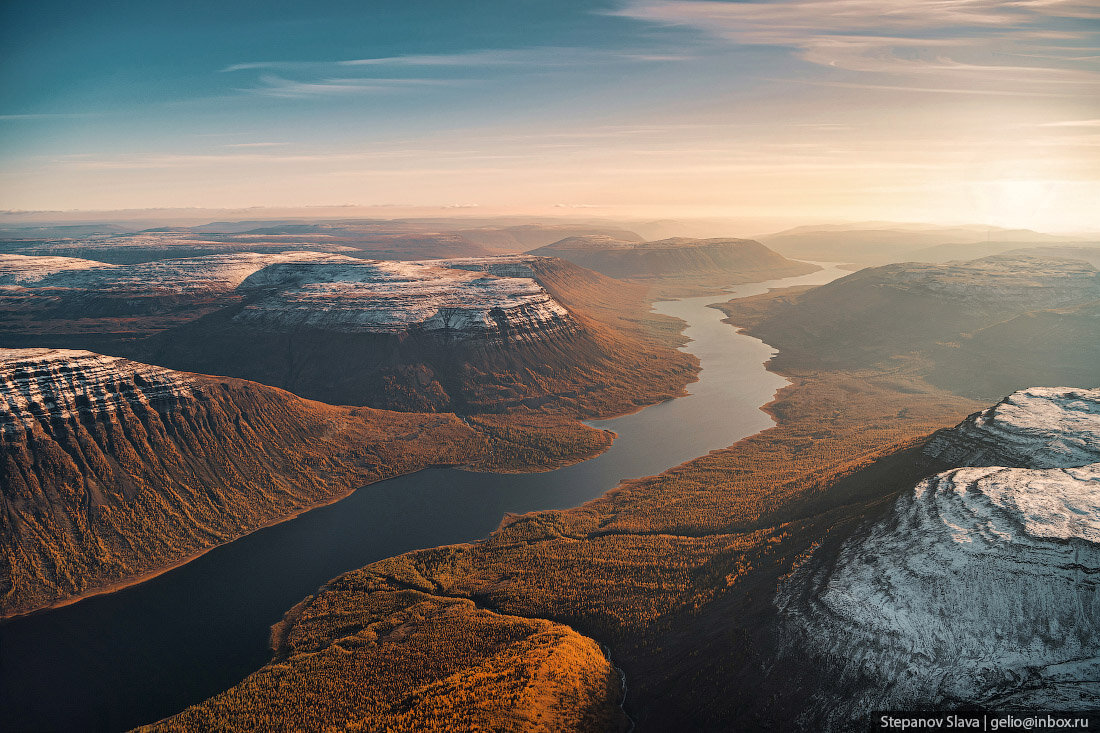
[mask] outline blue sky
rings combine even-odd
[[[437,207],[474,204],[486,211],[535,212],[576,207],[604,215],[720,215],[788,219],[897,218],[1060,228],[1090,228],[1100,162],[1100,8],[1072,0],[803,0],[764,2],[660,0],[452,2],[225,2],[5,3],[0,14],[0,209],[100,209],[185,206],[285,206],[353,203],[365,206]]]

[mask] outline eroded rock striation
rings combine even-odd
[[[317,503],[329,501],[366,482],[435,464],[465,463],[487,454],[487,437],[452,415],[426,415],[334,407],[304,400],[281,390],[243,381],[189,374],[84,351],[46,349],[0,350],[0,617],[35,609],[158,570]]]
[[[924,449],[924,454],[953,466],[1003,466],[1033,468],[1076,467],[1100,461],[1100,390],[1034,387],[1016,392],[990,408],[970,416],[956,427],[936,433]]]
[[[779,594],[781,650],[779,668],[814,659],[816,684],[801,719],[805,724],[841,730],[876,710],[981,705],[1001,710],[1027,707],[1063,710],[1095,708],[1100,704],[1100,462],[1100,389],[1034,388],[1018,392],[951,429],[938,432],[924,450],[935,461],[961,466],[929,477],[901,497],[883,519],[844,542],[836,553],[820,553],[795,572]]]
[[[241,282],[240,291],[266,290],[271,292],[245,306],[233,319],[238,322],[269,331],[308,329],[347,333],[424,334],[460,339],[494,336],[509,339],[576,329],[571,315],[538,284],[529,268],[508,258],[458,260],[442,266],[436,262],[358,261],[343,258],[336,262],[310,262],[270,265]]]
[[[0,434],[13,435],[45,423],[109,419],[111,414],[128,407],[151,409],[153,405],[164,406],[193,397],[193,379],[188,375],[154,366],[85,351],[40,348],[36,349],[0,349]]]
[[[577,404],[584,415],[619,412],[678,393],[689,358],[657,344],[648,334],[629,333],[600,321],[588,304],[617,313],[643,295],[624,285],[557,260],[523,255],[434,261],[371,261],[337,257],[319,261],[277,263],[260,269],[241,282],[234,292],[241,301],[149,339],[138,353],[143,360],[190,371],[237,376],[285,388],[304,396],[333,403],[408,410],[479,412],[567,403]]]

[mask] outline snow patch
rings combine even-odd
[[[0,435],[13,435],[56,420],[67,420],[85,417],[97,419],[128,406],[160,404],[193,396],[193,378],[179,372],[86,351],[61,349],[31,348],[27,349],[0,349]]]

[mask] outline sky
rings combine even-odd
[[[868,219],[1020,227],[1052,231],[1100,231],[1100,4],[1092,0],[545,0],[358,0],[354,2],[207,1],[0,3],[0,211],[354,205],[383,212],[400,209],[635,217],[728,217],[802,223]]]

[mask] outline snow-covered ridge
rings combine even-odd
[[[943,264],[906,263],[878,268],[889,274],[887,282],[895,287],[978,304],[993,302],[1003,305],[1018,305],[1050,308],[1073,304],[1100,296],[1100,272],[1088,262],[1072,260],[1054,260],[1034,257],[1003,255],[963,262],[951,262]]]
[[[159,231],[125,234],[94,235],[72,239],[55,239],[31,244],[21,249],[29,255],[44,255],[65,256],[75,252],[93,256],[98,251],[124,253],[132,251],[159,252],[169,256],[174,252],[201,252],[213,255],[223,252],[240,252],[242,243],[252,247],[267,249],[271,247],[287,249],[287,241],[297,241],[301,247],[302,235],[256,234],[234,234],[228,238],[212,234],[210,238],[191,232]],[[332,253],[357,251],[353,247],[338,245],[326,240],[331,240],[332,234],[310,233],[310,239],[323,240],[309,243],[314,250]]]
[[[422,261],[418,264],[432,265],[454,269],[478,271],[502,277],[515,277],[530,278],[535,276],[535,272],[531,265],[542,258],[533,255],[518,254],[487,257],[450,258],[448,259]]]
[[[841,546],[834,563],[811,561],[789,578],[777,597],[786,654],[819,655],[830,661],[832,678],[815,703],[818,711],[838,727],[873,710],[932,705],[982,704],[1004,709],[1028,707],[1070,709],[1100,706],[1100,461],[1100,390],[1036,388],[1019,391],[999,404],[936,436],[929,449],[940,460],[966,459],[980,465],[949,470],[926,479],[898,500],[888,516]],[[837,706],[836,690],[859,690]]]
[[[32,348],[28,349],[0,349],[0,435],[11,435],[30,429],[35,425],[57,420],[68,420],[85,416],[99,418],[116,411],[125,405],[148,405],[187,398],[193,394],[194,382],[187,375],[167,369],[86,351],[59,349]]]
[[[10,255],[0,254],[0,286],[26,286],[38,283],[60,273],[68,273],[74,271],[88,271],[114,267],[98,261],[66,257]]]
[[[523,264],[515,260],[490,258],[453,261],[450,266],[435,260],[412,262],[354,260],[341,262],[291,263],[267,267],[242,282],[240,290],[269,289],[270,293],[244,307],[234,321],[269,330],[309,328],[329,331],[385,333],[434,332],[461,338],[494,335],[514,337],[567,330],[575,327],[570,314],[531,277],[501,277],[480,270],[514,271]]]
[[[1018,391],[991,407],[971,416],[954,428],[938,432],[924,449],[925,454],[954,466],[987,466],[994,465],[1042,468],[1078,466],[1100,461],[1100,389],[1043,388],[1036,387]]]
[[[123,295],[165,293],[192,295],[237,292],[249,297],[249,302],[234,318],[236,322],[272,331],[307,328],[339,332],[399,333],[428,332],[454,338],[494,336],[517,339],[576,329],[572,316],[535,279],[531,264],[540,258],[527,255],[443,260],[405,261],[377,261],[309,251],[294,251],[270,254],[241,253],[118,265],[68,258],[0,255],[0,287],[68,293],[78,298],[88,294]]]
[[[165,260],[127,265],[113,265],[94,261],[60,257],[34,257],[19,255],[0,255],[0,286],[15,285],[27,288],[43,288],[94,291],[161,291],[184,292],[207,291],[231,291],[256,271],[277,263],[336,260],[356,262],[353,258],[309,251],[293,251],[270,254],[243,253]]]

